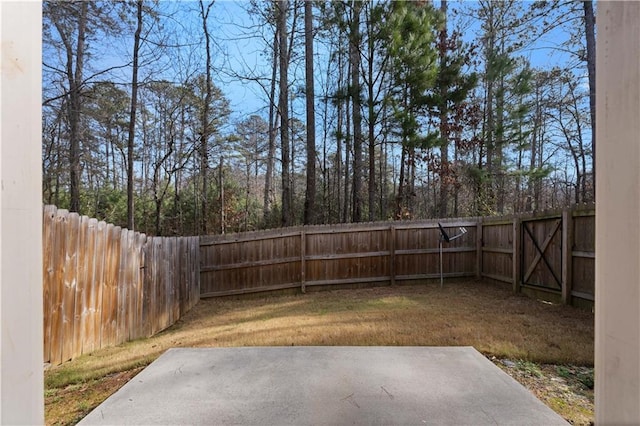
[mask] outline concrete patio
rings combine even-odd
[[[82,420],[80,425],[133,424],[177,424],[318,425],[341,424],[490,425],[567,425],[565,421],[504,372],[471,347],[243,347],[232,348],[170,349]]]

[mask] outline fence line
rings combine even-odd
[[[201,237],[201,297],[231,295],[299,287],[304,291],[307,287],[382,282],[396,282],[439,277],[439,254],[438,243],[440,233],[436,222],[388,222],[380,223],[301,227],[250,233]],[[444,275],[448,277],[475,276],[476,251],[475,244],[475,234],[476,220],[442,221],[449,230],[462,226],[467,227],[469,238],[455,240],[443,248]]]
[[[101,348],[117,345],[126,341],[153,335],[174,323],[199,300],[199,237],[151,237],[51,206],[44,206],[43,222],[44,362],[55,365]]]
[[[397,282],[439,278],[439,231],[437,221],[421,221],[311,226],[245,233],[200,237],[201,270],[201,298],[295,288],[305,291],[306,287],[367,283],[385,283],[393,285]],[[445,278],[476,276],[512,284],[514,291],[545,297],[572,304],[590,304],[594,298],[595,217],[594,206],[577,206],[572,209],[515,216],[441,220],[448,233],[454,233],[462,225],[469,231],[464,237],[443,245],[443,269]]]
[[[391,284],[439,278],[439,231],[437,221],[394,222],[315,226],[202,237],[151,237],[51,206],[44,206],[43,239],[44,362],[57,364],[97,349],[156,334],[174,323],[203,297],[232,295],[284,289],[378,283]],[[477,218],[442,220],[445,229],[451,234],[464,225],[467,235],[443,245],[443,270],[445,278],[474,277],[510,283],[515,291],[578,305],[592,305],[594,300],[595,208],[585,206],[562,211],[496,218]]]

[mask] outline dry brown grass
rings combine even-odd
[[[154,337],[99,351],[50,370],[45,375],[48,392],[75,383],[83,383],[147,364],[170,347],[197,347],[324,345],[356,346],[361,345],[473,346],[484,354],[498,357],[554,364],[593,365],[594,331],[593,313],[566,306],[553,305],[513,294],[508,287],[482,282],[468,281],[447,284],[441,290],[438,283],[353,290],[338,290],[298,295],[243,299],[208,299],[200,301],[182,320],[166,331]]]

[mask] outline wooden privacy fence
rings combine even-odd
[[[439,233],[437,221],[424,222],[394,222],[304,227],[237,234],[201,237],[200,245],[201,267],[201,297],[232,295],[301,287],[303,292],[307,287],[367,283],[394,283],[439,278]],[[443,271],[446,278],[475,276],[510,283],[516,291],[574,304],[592,303],[594,298],[595,208],[582,206],[574,209],[530,215],[490,218],[442,220],[447,232],[455,234],[461,225],[469,231],[462,237],[443,245]]]
[[[51,206],[45,206],[43,218],[43,280],[44,302],[44,361],[55,365],[100,348],[112,346],[134,339],[153,335],[173,324],[199,300],[199,237],[151,237]]]
[[[201,297],[229,295],[300,287],[304,291],[306,287],[385,282],[393,284],[399,281],[439,278],[439,230],[436,222],[387,222],[389,223],[357,224],[305,227],[230,235],[201,237]],[[443,246],[443,269],[445,277],[464,277],[476,275],[477,254],[475,231],[477,220],[446,221],[446,227],[450,230],[462,226],[468,229],[467,235]]]

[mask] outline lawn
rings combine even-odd
[[[98,351],[45,372],[46,424],[73,424],[167,349],[173,347],[202,347],[328,345],[346,346],[361,345],[473,346],[530,388],[541,385],[542,379],[549,379],[550,385],[562,384],[546,401],[544,389],[532,389],[541,399],[566,418],[576,423],[587,422],[593,417],[592,408],[574,407],[576,392],[592,402],[593,397],[584,378],[592,374],[594,347],[594,318],[592,312],[543,302],[512,293],[509,287],[483,282],[447,282],[442,290],[438,283],[350,290],[339,290],[291,295],[204,299],[174,326],[154,337]]]

